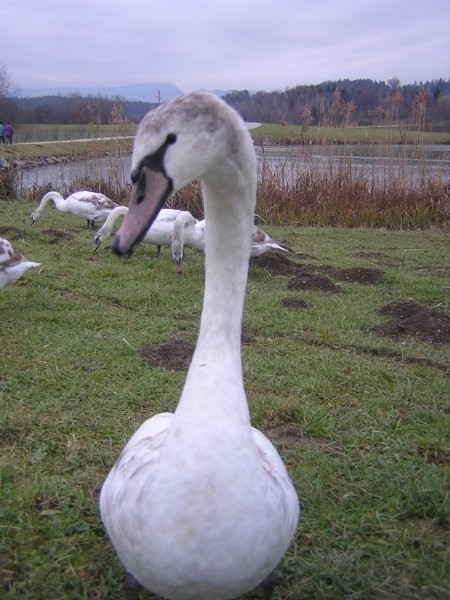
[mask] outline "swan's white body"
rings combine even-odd
[[[181,261],[183,257],[183,249],[185,245],[204,251],[205,247],[205,220],[198,221],[188,212],[180,215],[175,222],[174,226],[172,242],[172,253],[177,264],[177,270],[181,272]],[[279,250],[287,252],[288,250],[277,244],[267,233],[255,226],[252,228],[250,256],[259,256],[270,250]]]
[[[21,254],[14,251],[12,246],[9,241],[4,238],[0,237],[0,289],[8,285],[15,283],[24,273],[30,269],[41,267],[40,263],[29,261]]]
[[[148,243],[156,245],[158,249],[158,253],[161,246],[171,246],[175,220],[186,211],[175,209],[161,209],[157,217],[150,228],[146,233],[142,241]],[[111,236],[114,224],[118,218],[127,214],[128,210],[128,206],[119,206],[112,211],[102,226],[95,235],[94,240],[94,249],[97,249],[100,244],[106,239]]]
[[[124,567],[145,587],[170,600],[224,600],[236,598],[262,582],[279,563],[293,538],[299,515],[298,498],[281,459],[268,439],[251,426],[243,382],[240,345],[242,316],[248,268],[256,191],[256,167],[253,145],[244,123],[235,111],[218,98],[204,92],[192,92],[148,114],[140,124],[134,144],[132,179],[134,183],[129,212],[115,238],[114,250],[121,255],[126,255],[143,236],[154,215],[170,193],[179,189],[195,178],[202,179],[206,215],[205,288],[199,336],[182,394],[174,414],[164,413],[148,419],[132,436],[102,487],[100,505],[103,523]]]
[[[37,209],[31,213],[31,223],[34,224],[39,217],[48,202],[52,200],[59,211],[73,214],[86,220],[88,227],[104,222],[112,210],[119,206],[103,194],[89,191],[80,191],[73,194],[64,199],[60,193],[55,191],[50,191],[44,195]]]
[[[256,226],[254,226],[252,232],[252,239],[250,255],[253,256],[259,256],[270,250],[280,250],[288,253],[287,249],[277,244],[267,233],[260,229]]]

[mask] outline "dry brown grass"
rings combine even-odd
[[[406,229],[445,225],[450,217],[448,189],[441,178],[429,176],[422,177],[412,185],[400,175],[396,177],[392,176],[381,182],[362,176],[354,176],[350,165],[343,159],[336,170],[331,168],[323,170],[311,166],[304,172],[292,172],[292,165],[285,164],[273,171],[264,159],[258,168],[257,215],[260,222],[283,225],[289,224],[316,226],[367,227],[385,227],[389,229]]]
[[[355,172],[352,156],[341,156],[337,161],[330,155],[328,161],[318,163],[312,155],[304,162],[294,159],[281,160],[275,167],[264,156],[258,166],[256,221],[262,224],[316,226],[359,227],[398,229],[413,229],[448,226],[450,218],[449,186],[442,174],[431,175],[425,167],[413,177],[406,167],[394,171],[388,166],[371,175]],[[100,161],[91,156],[84,175],[68,182],[61,182],[56,189],[51,184],[37,185],[20,192],[20,180],[14,171],[6,171],[0,174],[0,199],[9,200],[20,196],[33,203],[39,202],[43,195],[53,187],[65,197],[77,190],[92,189],[105,194],[119,204],[127,204],[130,197],[131,185],[122,163],[111,159],[107,175],[100,170]],[[203,219],[203,207],[200,181],[195,181],[172,196],[168,204],[172,207],[190,211],[196,218]]]

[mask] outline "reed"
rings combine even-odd
[[[447,226],[450,218],[449,187],[444,170],[429,172],[424,157],[423,146],[417,145],[412,155],[419,168],[411,169],[411,150],[408,156],[403,148],[392,144],[378,149],[372,172],[362,171],[347,146],[343,145],[341,154],[336,156],[335,148],[329,147],[329,152],[319,157],[315,148],[295,150],[290,157],[271,162],[263,149],[258,168],[256,219],[257,223],[279,225],[354,227],[397,229],[418,229]],[[128,169],[124,167],[123,154],[119,149],[105,161],[101,154],[92,154],[83,163],[82,173],[68,181],[63,178],[26,188],[22,185],[20,172],[9,170],[0,173],[0,200],[21,198],[36,204],[48,190],[55,189],[65,196],[82,189],[90,189],[103,193],[119,204],[128,204],[131,190]],[[194,181],[170,198],[169,206],[189,211],[198,219],[204,218],[200,182]]]
[[[388,172],[388,167],[371,176],[356,173],[355,165],[351,157],[341,157],[336,164],[332,161],[330,156],[327,164],[316,165],[311,161],[304,163],[289,159],[273,167],[264,156],[258,167],[257,216],[259,222],[282,225],[360,227],[396,229],[413,229],[446,225],[450,216],[448,189],[444,178],[439,174],[433,175],[423,171],[417,179],[400,168],[396,173]]]

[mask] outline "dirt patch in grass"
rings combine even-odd
[[[326,445],[328,443],[325,439],[319,438],[314,438],[306,436],[300,426],[294,423],[289,423],[268,429],[266,432],[267,436],[271,441],[278,442],[286,442],[294,445],[298,447],[304,447],[313,445],[318,446]]]
[[[272,275],[292,275],[297,273],[300,267],[298,264],[288,258],[284,254],[280,254],[273,252],[267,252],[259,257],[251,257],[250,262],[250,267],[254,266],[266,268]]]
[[[153,367],[160,367],[169,370],[187,370],[191,362],[192,356],[196,346],[180,336],[174,336],[171,340],[160,344],[149,344],[142,347],[139,351],[139,355],[146,360],[149,365]],[[252,330],[248,328],[243,328],[241,338],[243,344],[249,344],[254,340],[256,333]]]
[[[337,293],[341,289],[326,276],[310,274],[305,272],[289,280],[287,285],[288,289],[301,290],[310,290]]]
[[[142,347],[139,351],[139,355],[152,367],[158,367],[173,371],[188,370],[196,346],[179,336],[175,336],[167,342],[159,344],[149,344]],[[243,344],[248,344],[252,342],[256,335],[254,331],[248,328],[244,328],[242,332],[241,339]]]
[[[4,236],[4,235],[11,239],[23,239],[26,237],[26,233],[21,229],[11,226],[3,226],[1,227],[0,228],[0,236]]]
[[[394,338],[405,335],[416,336],[423,340],[435,343],[450,343],[450,318],[446,315],[433,310],[425,306],[410,302],[397,301],[387,304],[378,310],[378,314],[390,316],[396,318],[383,325],[375,326],[374,331],[378,334]]]
[[[268,252],[261,256],[251,258],[250,265],[266,268],[271,274],[280,275],[296,275],[302,278],[308,278],[313,280],[313,288],[309,287],[303,289],[318,289],[330,291],[331,286],[326,287],[324,283],[317,279],[317,273],[323,274],[336,280],[355,283],[374,283],[382,277],[384,271],[377,269],[360,267],[344,268],[336,268],[330,265],[298,264],[285,256],[277,253]],[[296,257],[302,254],[303,258],[309,256],[299,252]]]
[[[298,298],[288,297],[283,299],[282,298],[281,303],[284,307],[292,309],[307,309],[311,307],[309,306],[307,302],[302,299]]]
[[[254,330],[247,327],[243,327],[241,334],[241,340],[242,344],[249,344],[253,342],[257,334],[258,333]]]
[[[139,351],[140,356],[145,359],[150,366],[155,367],[160,367],[169,370],[187,370],[191,361],[195,346],[181,337],[175,337],[167,342],[160,344],[149,344],[142,347]]]
[[[422,457],[423,457],[426,462],[432,464],[444,465],[448,465],[450,458],[450,454],[447,449],[438,443],[434,443],[427,446],[417,446],[417,454]]]
[[[42,232],[40,233],[49,238],[49,243],[56,243],[60,241],[70,240],[74,237],[71,233],[51,228],[40,231]]]

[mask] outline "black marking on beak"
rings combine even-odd
[[[173,133],[169,133],[166,138],[165,142],[153,153],[144,157],[137,166],[131,173],[131,180],[134,185],[141,179],[141,173],[144,166],[154,171],[163,173],[168,178],[164,165],[164,156],[169,145],[173,145],[177,141],[177,136]]]

